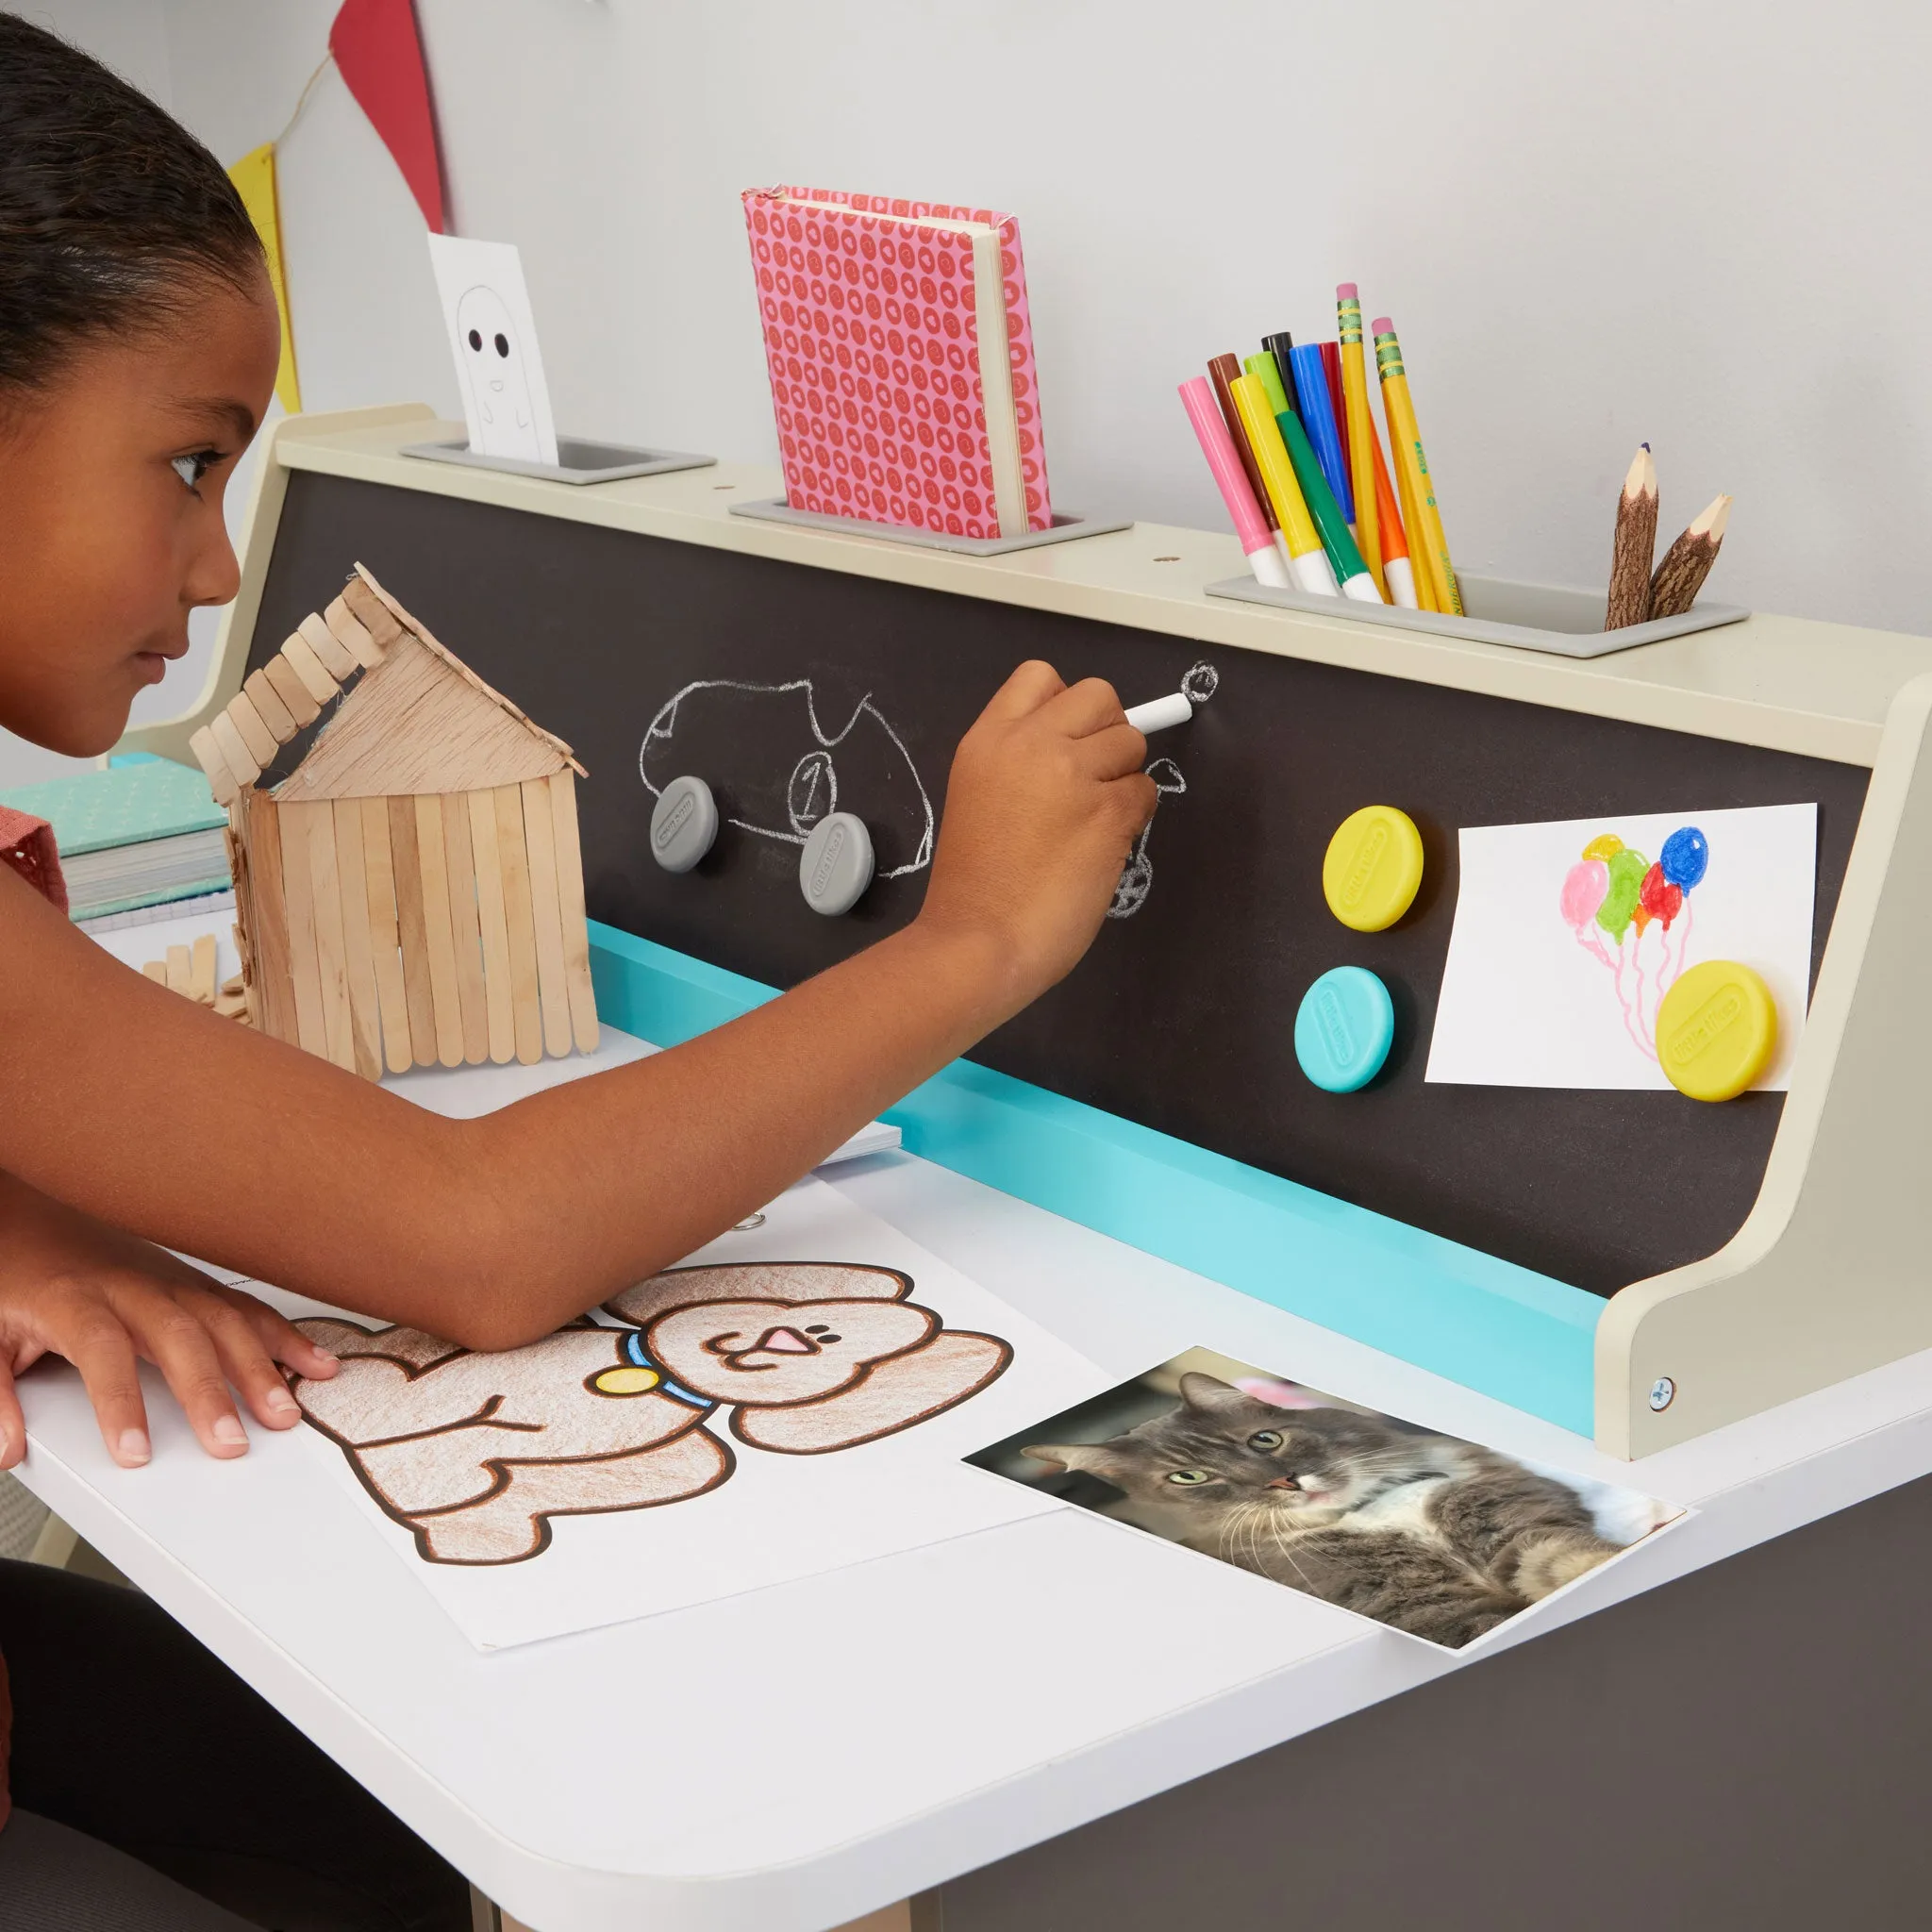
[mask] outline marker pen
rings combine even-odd
[[[1276,415],[1276,423],[1308,509],[1343,595],[1357,601],[1380,605],[1385,601],[1362,558],[1341,508],[1328,486],[1302,422],[1285,409]]]
[[[1257,583],[1286,589],[1291,586],[1289,570],[1261,512],[1207,378],[1195,377],[1179,386],[1180,396]]]
[[[1300,490],[1262,380],[1255,375],[1243,375],[1230,385],[1248,440],[1275,508],[1296,588],[1317,594],[1339,595],[1339,585]]]

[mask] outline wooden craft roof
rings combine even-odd
[[[514,704],[488,685],[441,644],[358,564],[359,578],[393,615],[405,633],[347,691],[297,769],[275,791],[280,802],[468,791],[541,778],[568,768],[584,776],[568,745],[531,722]]]

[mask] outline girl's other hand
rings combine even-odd
[[[25,1428],[13,1379],[45,1354],[60,1355],[78,1370],[96,1412],[108,1453],[125,1468],[148,1462],[151,1447],[137,1363],[146,1359],[159,1368],[208,1453],[226,1459],[245,1453],[248,1440],[230,1391],[239,1391],[252,1416],[269,1428],[289,1428],[301,1418],[278,1363],[312,1378],[332,1375],[338,1364],[274,1309],[240,1290],[225,1286],[158,1247],[108,1227],[0,1173],[0,1470],[14,1467],[25,1453]]]

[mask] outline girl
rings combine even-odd
[[[913,924],[765,1008],[675,1050],[541,1094],[477,1121],[451,1121],[208,1014],[113,961],[17,873],[34,870],[16,826],[0,876],[0,1468],[25,1451],[13,1375],[46,1352],[65,1356],[82,1374],[111,1456],[132,1468],[151,1454],[136,1363],[156,1363],[209,1455],[246,1452],[240,1405],[266,1428],[297,1421],[284,1372],[327,1375],[334,1364],[263,1304],[172,1257],[175,1248],[358,1311],[491,1350],[525,1343],[713,1238],[780,1191],[869,1119],[1070,972],[1095,935],[1129,849],[1155,807],[1141,738],[1103,682],[1066,686],[1044,663],[1019,668],[958,746],[925,901]],[[268,403],[277,360],[277,322],[257,239],[222,169],[184,129],[95,62],[11,15],[0,14],[0,725],[71,756],[105,753],[124,731],[132,697],[186,651],[188,610],[232,598],[239,575],[223,523],[222,494]],[[0,1838],[0,1902],[21,1824]],[[23,1621],[0,1588],[0,1641]],[[313,1836],[339,1849],[358,1835],[320,1825]],[[25,1792],[30,1769],[24,1729],[15,1783]]]

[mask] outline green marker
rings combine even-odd
[[[1340,506],[1322,473],[1318,459],[1299,417],[1283,408],[1275,417],[1309,511],[1344,596],[1379,605],[1385,602],[1363,559]]]

